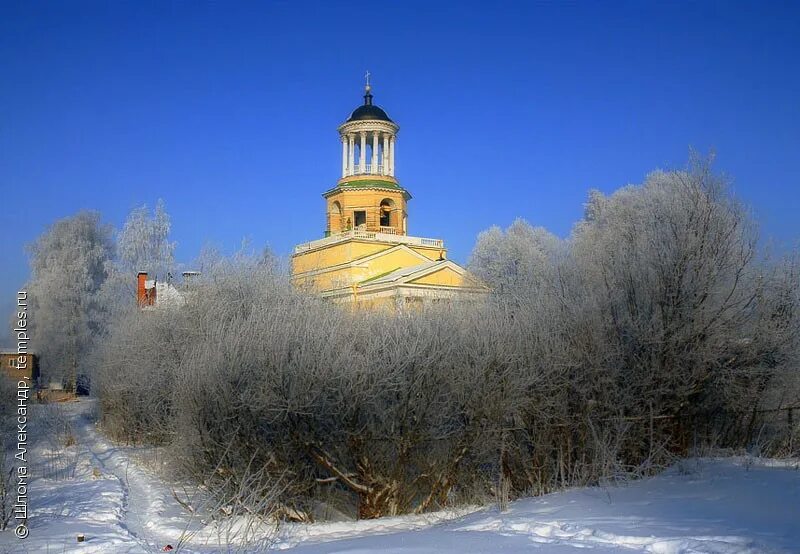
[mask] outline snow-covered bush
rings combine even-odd
[[[653,172],[641,186],[628,186],[608,196],[592,191],[584,215],[562,247],[518,221],[505,234],[496,229],[480,236],[469,267],[490,282],[499,293],[497,298],[528,319],[521,326],[561,326],[554,336],[557,355],[548,360],[569,372],[560,406],[567,408],[563,416],[575,422],[567,425],[579,434],[561,448],[570,451],[586,439],[586,422],[595,428],[629,422],[617,456],[629,466],[660,452],[681,451],[713,436],[729,445],[751,443],[761,422],[761,409],[797,404],[799,396],[795,368],[798,361],[800,289],[796,261],[773,262],[758,256],[756,231],[746,211],[731,197],[725,180],[711,172],[708,161],[694,160],[685,171]]]
[[[495,289],[486,301],[433,306],[413,313],[340,308],[294,290],[271,256],[215,258],[183,307],[162,311],[118,310],[96,355],[94,376],[104,428],[118,440],[164,444],[176,470],[203,483],[229,505],[287,518],[310,519],[316,500],[347,499],[338,507],[366,518],[426,510],[494,495],[501,499],[577,484],[593,484],[651,473],[702,442],[731,448],[757,443],[769,449],[760,409],[797,401],[800,283],[795,262],[774,262],[758,257],[755,232],[748,216],[706,164],[698,161],[685,170],[652,173],[643,185],[626,187],[611,195],[591,192],[584,216],[566,241],[518,220],[506,232],[494,228],[480,235],[469,267]],[[263,503],[242,491],[264,490],[271,502]]]

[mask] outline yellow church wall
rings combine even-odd
[[[293,256],[292,261],[292,272],[294,276],[310,271],[317,271],[352,262],[379,252],[386,251],[396,246],[396,244],[390,243],[353,239]],[[435,261],[446,257],[446,249],[413,245],[405,245],[411,250],[429,260]],[[424,260],[409,255],[410,265],[417,265]]]
[[[368,230],[378,230],[380,226],[380,204],[386,198],[393,203],[390,219],[390,226],[397,230],[398,234],[406,234],[403,224],[406,214],[405,192],[401,190],[367,189],[340,187],[335,192],[330,194],[327,199],[327,211],[328,231],[333,234],[355,227],[354,211],[366,211],[366,226]]]
[[[364,279],[388,273],[397,269],[417,265],[424,262],[407,250],[399,249],[378,257],[368,262],[369,266],[368,274]]]
[[[417,284],[448,286],[458,287],[461,286],[470,286],[471,284],[465,281],[464,277],[451,269],[445,268],[412,281],[412,283]]]
[[[300,276],[296,278],[296,283],[301,281],[313,289],[319,291],[325,291],[348,286],[355,282],[360,282],[368,277],[367,269],[359,267],[345,267],[343,268],[306,276]]]
[[[354,265],[335,268],[328,266],[317,266],[313,268],[315,272],[311,275],[300,275],[295,270],[293,280],[296,285],[302,288],[309,288],[320,291],[330,290],[350,285],[354,283],[360,283],[371,278],[384,275],[400,268],[418,265],[424,261],[405,249],[398,249],[359,264],[357,257]],[[341,264],[353,261],[344,259],[339,262]],[[388,245],[390,249],[393,245]]]
[[[421,285],[414,283],[370,289],[369,284],[338,289],[329,293],[325,297],[338,304],[353,304],[353,310],[399,308],[403,310],[418,309],[443,302],[448,302],[466,300],[475,300],[483,297],[487,291],[469,287],[449,287],[441,285]]]
[[[351,268],[347,268],[343,270],[315,275],[305,276],[295,278],[295,284],[302,288],[308,288],[315,291],[323,291],[330,290],[347,286],[352,283],[358,271]]]
[[[446,259],[447,250],[443,247],[441,248],[419,247],[411,245],[410,246],[411,249],[425,257],[429,260],[434,261],[441,259]]]
[[[326,268],[355,260],[393,247],[393,244],[350,240],[297,255],[292,258],[292,274],[297,274]]]

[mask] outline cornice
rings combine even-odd
[[[328,198],[336,194],[347,192],[370,191],[370,190],[381,191],[385,191],[403,194],[406,201],[410,200],[412,197],[410,193],[401,187],[388,185],[384,186],[377,185],[363,186],[355,186],[349,187],[346,185],[339,185],[327,191],[322,194],[323,198]]]
[[[338,130],[341,135],[344,135],[352,133],[357,133],[361,131],[382,131],[396,135],[399,131],[399,127],[396,123],[379,120],[356,120],[358,121],[347,122],[339,126]]]

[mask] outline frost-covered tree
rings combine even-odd
[[[727,385],[757,378],[767,367],[743,353],[742,345],[754,339],[764,288],[763,267],[755,257],[756,233],[744,209],[727,193],[725,180],[712,173],[707,162],[699,161],[682,171],[657,171],[648,176],[643,186],[624,187],[609,197],[593,194],[586,208],[587,218],[576,226],[571,245],[585,299],[582,305],[603,315],[599,341],[613,348],[614,364],[631,397],[625,402],[641,410],[651,402],[672,413],[680,413],[694,406],[713,409],[712,398]]]
[[[591,190],[584,214],[556,257],[543,257],[529,231],[512,233],[493,228],[479,237],[469,268],[488,281],[514,314],[520,333],[528,333],[530,344],[548,347],[536,359],[563,369],[567,376],[559,406],[564,408],[563,416],[609,420],[622,414],[636,419],[658,414],[671,422],[670,439],[686,445],[693,428],[728,433],[728,440],[747,441],[737,422],[747,413],[750,429],[756,424],[753,407],[783,405],[798,397],[792,376],[799,354],[798,296],[800,289],[795,262],[775,263],[756,255],[757,233],[748,213],[730,194],[725,178],[711,171],[710,160],[694,159],[684,170],[652,172],[641,185],[626,186],[608,196]],[[592,432],[602,433],[595,422]],[[543,278],[534,278],[544,268]]]
[[[117,239],[118,266],[122,270],[127,270],[132,272],[145,271],[155,276],[165,277],[167,272],[173,269],[174,261],[174,252],[176,243],[169,240],[171,225],[170,217],[166,211],[164,201],[159,199],[151,215],[150,210],[145,206],[134,209],[129,215]]]
[[[104,322],[98,294],[107,276],[107,265],[113,253],[112,228],[102,223],[98,213],[86,211],[56,222],[29,247],[31,278],[27,286],[30,303],[29,321],[33,348],[40,356],[41,368],[45,381],[61,381],[69,387],[74,386],[77,377],[84,369],[83,364]]]
[[[505,232],[496,226],[480,233],[468,263],[468,268],[472,273],[485,281],[498,292],[509,293],[521,287],[533,287],[541,284],[549,277],[551,268],[564,249],[562,241],[542,227],[533,227],[527,222],[518,218]]]
[[[224,262],[224,255],[222,254],[221,247],[212,243],[207,243],[202,246],[198,255],[193,262],[192,267],[203,275],[207,275],[214,272],[214,268]]]

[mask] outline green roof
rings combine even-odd
[[[379,189],[400,191],[404,194],[406,199],[410,199],[411,195],[407,190],[395,183],[382,180],[374,180],[367,179],[363,180],[356,180],[344,182],[325,192],[322,196],[327,197],[341,190],[354,189]]]
[[[381,180],[353,180],[355,181],[350,181],[339,184],[338,187],[345,188],[382,188],[399,190],[401,187],[394,183]]]

